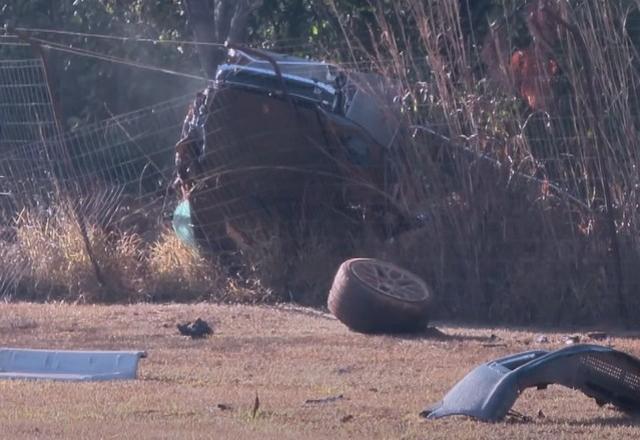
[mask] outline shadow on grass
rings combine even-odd
[[[446,341],[474,341],[488,344],[505,345],[500,343],[500,339],[494,335],[486,336],[477,336],[469,335],[451,334],[445,333],[437,328],[432,326],[430,326],[421,331],[413,333],[382,333],[379,335],[385,335],[390,337],[408,340],[423,340]]]
[[[632,426],[635,427],[640,426],[640,414],[626,414],[621,412],[617,412],[610,417],[604,416],[600,416],[589,419],[577,420],[565,418],[554,418],[546,420],[546,423],[553,425],[581,426],[582,427],[588,426],[599,427],[628,427]]]
[[[539,418],[535,418],[523,416],[516,418],[508,418],[504,421],[509,424],[526,425],[534,424],[550,426],[557,426],[559,425],[573,427],[608,427],[612,428],[619,427],[636,427],[640,426],[640,414],[626,414],[622,412],[617,412],[611,416],[600,416],[588,419],[574,419],[563,417],[557,418],[553,417]],[[616,411],[615,407],[610,409]]]

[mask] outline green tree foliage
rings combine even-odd
[[[201,64],[194,46],[143,42],[136,40],[142,38],[157,40],[193,40],[193,32],[187,19],[185,0],[64,0],[58,1],[40,0],[0,1],[0,23],[31,29],[53,29],[77,34],[58,34],[33,31],[29,33],[35,37],[110,56],[196,75],[202,75]],[[47,55],[50,65],[54,93],[60,101],[67,129],[179,95],[189,93],[202,86],[201,82],[48,49]],[[315,56],[326,55],[329,47],[335,56],[346,47],[343,30],[349,29],[349,33],[367,36],[368,23],[373,17],[364,13],[371,8],[367,0],[338,0],[324,3],[308,0],[263,0],[258,10],[252,9],[243,37],[252,45],[298,54]],[[219,13],[220,0],[206,0],[214,16]],[[90,37],[84,33],[131,38],[127,40]],[[223,42],[226,37],[214,32],[216,42]],[[213,19],[212,30],[217,26]]]
[[[146,64],[165,67],[190,73],[198,73],[198,62],[191,47],[158,43],[136,42],[135,38],[146,38],[162,40],[191,39],[186,30],[186,21],[179,1],[139,0],[132,1],[112,0],[69,0],[54,2],[44,0],[0,1],[0,22],[31,29],[54,29],[78,34],[56,34],[40,32],[28,32],[34,37],[57,42],[68,46]],[[63,113],[67,118],[67,128],[106,117],[110,114],[123,112],[156,102],[162,101],[194,89],[196,85],[181,78],[100,60],[52,50],[47,50],[54,91],[62,106]],[[124,40],[89,37],[85,33],[129,37],[133,40]]]
[[[106,55],[196,75],[202,75],[201,63],[194,46],[143,42],[136,40],[142,38],[157,40],[193,40],[193,25],[187,21],[186,0],[20,0],[0,0],[0,22],[31,29],[53,29],[77,33],[76,35],[33,32],[33,36]],[[334,59],[350,62],[362,62],[390,43],[384,39],[384,34],[405,35],[405,40],[393,41],[400,51],[417,50],[418,33],[407,3],[387,0],[269,0],[234,2],[219,0],[201,0],[211,11],[213,41],[223,42],[229,32],[219,32],[224,27],[216,22],[224,5],[228,3],[230,11],[241,3],[252,4],[246,26],[242,27],[243,37],[251,45],[299,55]],[[187,93],[202,86],[203,82],[61,52],[49,50],[48,55],[55,93],[61,102],[67,129]],[[488,14],[496,15],[495,9],[513,9],[517,1],[481,0],[459,0],[459,7],[467,12],[462,14],[464,32],[474,37],[486,27]],[[396,17],[383,22],[396,28],[386,34],[381,27],[381,18]],[[85,33],[131,38],[126,40],[89,37]],[[413,2],[430,6],[431,2]]]
[[[264,46],[277,50],[296,52],[300,55],[327,55],[328,51],[338,53],[347,46],[345,39],[346,35],[365,37],[367,27],[374,23],[373,7],[369,0],[331,0],[320,2],[309,0],[264,0],[263,4],[254,17],[251,25],[257,40],[261,40]]]

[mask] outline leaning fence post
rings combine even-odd
[[[22,31],[18,31],[6,25],[6,30],[29,44],[36,55],[41,59],[43,66],[43,70],[47,94],[52,104],[53,119],[55,134],[59,151],[63,158],[67,170],[71,171],[72,165],[71,157],[63,133],[60,116],[61,113],[59,105],[52,92],[47,58],[41,45],[35,41],[26,33]],[[93,251],[88,235],[86,224],[77,200],[71,200],[71,206],[72,214],[79,228],[87,255],[93,267],[97,281],[101,287],[109,287],[104,276]],[[62,198],[62,187],[55,170],[52,170],[52,177],[56,194],[59,200]]]

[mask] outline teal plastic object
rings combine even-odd
[[[172,223],[173,228],[178,237],[181,241],[189,246],[196,248],[197,246],[197,242],[195,237],[193,221],[192,222],[191,207],[188,200],[184,200],[179,203],[174,211]]]

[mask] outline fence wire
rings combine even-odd
[[[97,193],[116,189],[136,200],[165,195],[173,173],[173,148],[179,134],[186,110],[193,95],[179,97],[64,133],[56,133],[54,104],[48,91],[43,61],[37,58],[0,60],[0,222],[9,223],[24,207],[46,209],[57,191],[64,191],[68,197],[79,199],[88,198]]]
[[[42,60],[38,59],[24,59],[22,60],[0,60],[0,151],[7,152],[22,145],[53,137],[55,133],[55,121],[52,103],[47,91],[47,87]]]

